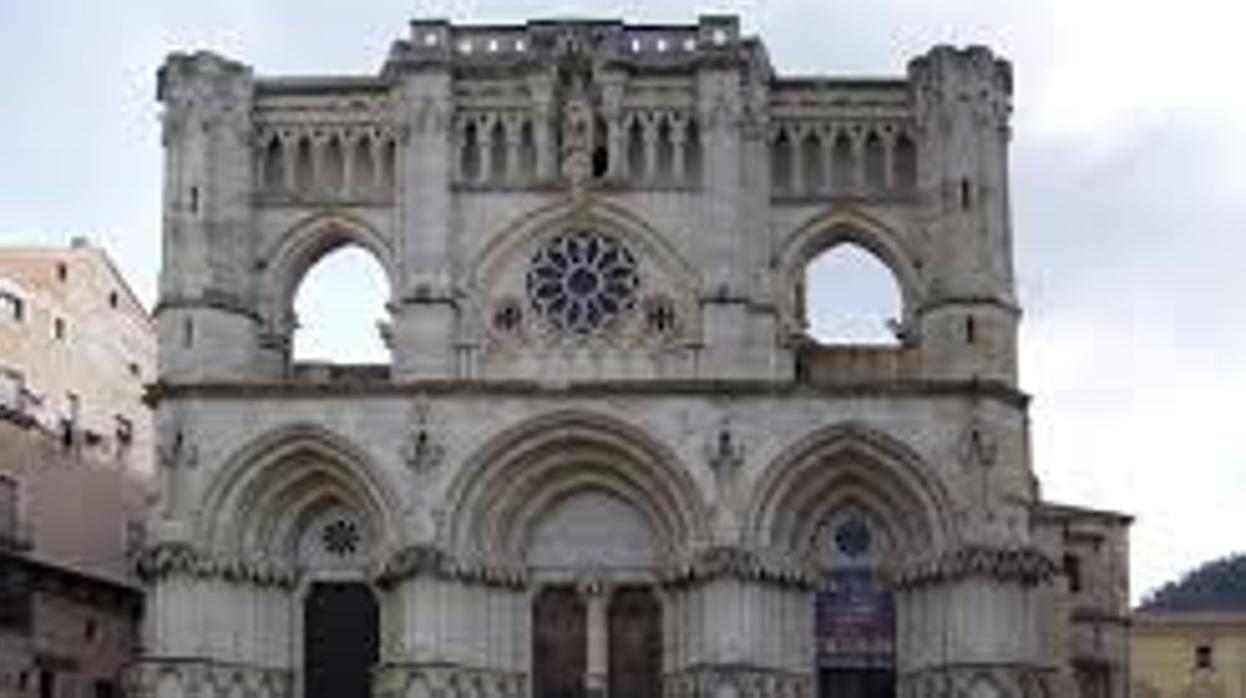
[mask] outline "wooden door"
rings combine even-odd
[[[641,587],[623,587],[613,594],[609,609],[609,698],[660,698],[662,694],[662,624],[660,603],[649,589]]]
[[[539,594],[533,609],[533,698],[585,698],[584,680],[587,668],[586,631],[586,612],[584,604],[576,590],[568,585],[546,588]]]

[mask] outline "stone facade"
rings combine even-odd
[[[166,155],[165,254],[157,318],[160,348],[157,425],[163,489],[140,568],[150,583],[145,659],[135,671],[135,690],[161,698],[226,694],[312,695],[303,635],[317,585],[361,581],[373,591],[380,628],[372,691],[382,696],[516,696],[628,694],[620,682],[676,696],[824,696],[833,661],[866,656],[821,635],[823,601],[832,624],[847,580],[862,580],[894,620],[869,649],[900,696],[1069,696],[1075,689],[1060,535],[1048,535],[1029,455],[1026,396],[1016,388],[1017,324],[1007,180],[1011,67],[984,48],[935,48],[894,79],[787,78],[773,73],[760,40],[741,35],[734,17],[704,17],[695,25],[654,27],[591,20],[480,27],[416,20],[374,77],[260,78],[246,66],[209,53],[173,54],[159,73]],[[391,282],[390,367],[302,366],[291,361],[292,297],[309,266],[340,245],[358,245],[375,255]],[[822,346],[805,334],[804,270],[813,257],[844,242],[873,252],[895,275],[904,302],[894,347]],[[657,651],[656,680],[619,646],[638,637]],[[544,668],[555,653],[575,660],[571,679]],[[615,613],[625,597],[659,612]]]
[[[0,246],[0,410],[28,416],[44,429],[62,434],[82,456],[97,461],[109,461],[147,475],[153,472],[152,410],[143,403],[144,386],[156,377],[156,342],[154,322],[103,250],[78,237],[68,247]]]

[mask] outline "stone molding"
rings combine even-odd
[[[1029,395],[1003,382],[986,380],[932,380],[922,379],[815,385],[800,384],[794,381],[709,379],[630,381],[626,380],[594,380],[576,381],[554,387],[547,383],[524,380],[462,380],[429,380],[360,384],[348,382],[297,383],[281,382],[236,382],[220,381],[189,383],[158,382],[149,387],[148,398],[154,406],[164,399],[191,398],[220,399],[245,399],[268,397],[323,399],[336,394],[379,396],[442,395],[502,395],[586,397],[632,395],[693,396],[732,394],[742,397],[757,396],[790,396],[794,394],[831,397],[850,396],[906,397],[995,398],[1007,405],[1023,409],[1029,405]]]
[[[246,695],[251,698],[289,698],[293,685],[293,674],[290,670],[211,660],[186,658],[163,658],[143,657],[128,668],[123,678],[127,694],[133,698],[158,698],[159,687],[166,681],[175,681],[179,688],[177,694],[187,698],[214,698],[218,696]]]
[[[715,546],[694,554],[685,561],[669,566],[661,576],[662,583],[669,587],[686,587],[719,579],[732,579],[772,584],[803,589],[812,589],[817,586],[819,577],[817,570],[789,559],[777,559],[752,550],[731,546]]]
[[[701,664],[666,674],[663,683],[664,698],[724,698],[729,695],[738,698],[808,698],[813,695],[813,680],[810,674],[802,672],[797,673],[743,664]]]
[[[921,670],[901,675],[898,680],[897,698],[969,698],[980,694],[973,692],[981,683],[990,686],[995,690],[989,695],[1006,696],[1013,698],[1052,698],[1057,695],[1055,670],[1033,666],[1019,665],[962,664]]]
[[[960,581],[970,578],[980,578],[1009,583],[1018,583],[1024,586],[1037,586],[1050,583],[1060,571],[1058,565],[1040,550],[1030,547],[1001,547],[982,545],[967,545],[948,551],[939,552],[916,562],[897,573],[896,586],[901,590]]]
[[[451,554],[432,544],[419,544],[406,547],[394,554],[385,562],[376,578],[377,583],[383,587],[392,587],[406,580],[423,577],[500,587],[522,588],[527,584],[528,576],[525,569],[476,561],[466,561]]]
[[[218,579],[270,587],[295,588],[301,575],[295,566],[274,559],[259,557],[246,558],[218,555],[202,551],[187,543],[181,542],[167,542],[144,548],[134,561],[134,567],[139,578],[149,583],[171,577],[182,576],[201,579]]]
[[[465,667],[448,663],[382,662],[374,670],[374,681],[372,694],[374,698],[426,698],[433,695],[442,698],[521,698],[527,693],[527,676],[523,673]]]

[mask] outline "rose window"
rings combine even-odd
[[[639,284],[639,276],[635,257],[623,244],[613,238],[589,231],[577,231],[556,237],[544,245],[534,254],[527,276],[527,290],[534,308],[557,328],[581,334],[587,334],[609,324],[619,315],[633,307]]]
[[[834,535],[835,543],[840,552],[849,557],[856,558],[861,556],[868,552],[871,545],[872,536],[868,526],[859,516],[852,516],[839,526]]]
[[[335,519],[322,529],[321,538],[325,550],[334,555],[344,556],[356,553],[361,536],[355,523],[345,519]]]

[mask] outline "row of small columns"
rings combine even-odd
[[[477,118],[463,119],[458,128],[457,181],[473,184],[519,183],[531,178],[545,180],[553,177],[555,161],[551,130],[544,119],[529,120],[519,115],[486,114]],[[689,138],[691,119],[681,113],[641,112],[624,119],[617,114],[602,119],[598,129],[604,131],[604,144],[607,157],[606,179],[615,181],[685,183],[689,175],[690,147]],[[669,155],[663,157],[663,125],[669,142]],[[669,159],[669,171],[663,171]]]
[[[259,158],[259,178],[266,192],[293,192],[310,193],[317,192],[347,197],[385,192],[393,186],[395,159],[392,140],[364,135],[352,136],[303,136],[297,137],[279,137],[266,141]],[[336,142],[341,159],[341,171],[334,176],[329,160],[330,146]],[[359,177],[360,166],[366,163],[368,171]],[[276,165],[271,159],[275,156],[281,159]]]
[[[917,174],[916,145],[907,133],[856,129],[835,131],[808,127],[782,128],[771,142],[773,189],[780,194],[850,193],[855,194],[889,191],[906,192],[915,188]],[[786,144],[786,162],[780,159],[780,146]],[[808,166],[810,157],[814,159],[813,178]],[[873,150],[872,144],[877,144],[877,150]]]

